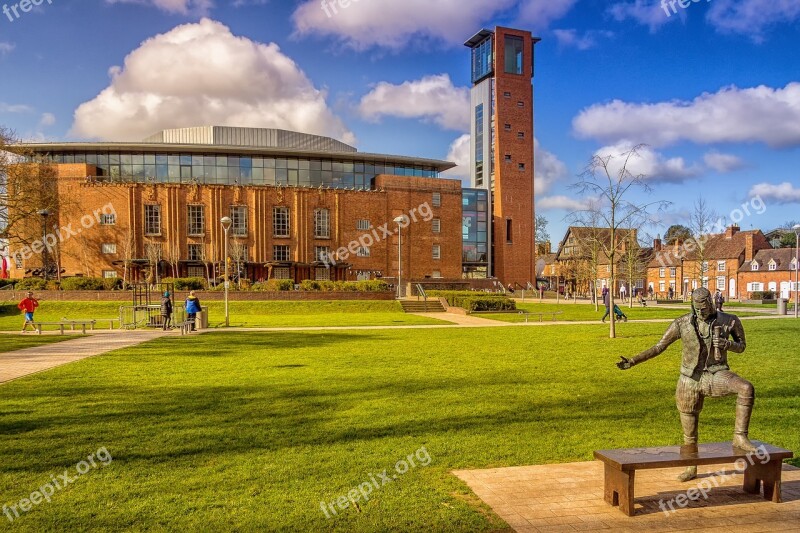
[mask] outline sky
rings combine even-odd
[[[0,123],[25,141],[136,141],[164,128],[211,125],[283,128],[330,136],[355,145],[360,151],[446,159],[460,164],[445,177],[458,178],[468,174],[470,53],[463,43],[479,30],[500,25],[530,30],[543,40],[536,46],[535,108],[536,210],[547,218],[554,247],[562,239],[574,212],[593,200],[574,189],[579,176],[594,155],[618,157],[634,146],[645,144],[631,168],[644,176],[650,190],[632,190],[630,200],[639,203],[662,199],[671,202],[645,233],[654,238],[672,224],[686,224],[697,199],[704,198],[727,224],[768,231],[800,215],[800,0],[622,0],[80,0],[35,0],[36,6],[0,0]]]

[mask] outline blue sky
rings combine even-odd
[[[586,201],[569,187],[594,153],[617,155],[633,144],[649,144],[635,170],[646,174],[654,191],[637,197],[663,199],[674,202],[651,233],[663,232],[668,224],[684,221],[701,194],[725,217],[758,194],[767,206],[763,214],[743,218],[741,227],[769,230],[800,215],[800,45],[800,0],[713,0],[675,4],[675,13],[651,0],[350,0],[349,7],[323,10],[320,1],[223,0],[45,0],[31,12],[23,12],[15,2],[1,2],[9,14],[0,13],[0,124],[14,129],[20,138],[43,140],[136,140],[165,127],[214,124],[289,128],[336,137],[354,143],[363,151],[445,158],[467,165],[469,51],[461,44],[480,28],[501,25],[530,29],[544,40],[537,46],[535,92],[537,155],[537,210],[550,220],[550,234],[557,243],[567,227],[565,216]]]

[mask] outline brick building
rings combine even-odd
[[[275,130],[209,127],[165,131],[141,143],[70,143],[26,145],[56,171],[59,206],[43,223],[65,237],[47,253],[20,253],[24,243],[11,243],[11,278],[37,274],[43,263],[54,264],[68,276],[145,278],[156,267],[159,276],[196,276],[218,278],[223,265],[224,233],[220,219],[231,217],[228,259],[243,276],[253,280],[277,278],[299,281],[306,279],[347,280],[383,278],[392,281],[398,274],[398,217],[402,217],[402,277],[462,279],[462,204],[480,191],[463,191],[459,181],[440,178],[438,173],[454,166],[448,162],[408,157],[361,153],[332,139]],[[31,237],[43,235],[39,221],[32,221]]]
[[[758,251],[751,261],[745,261],[738,270],[740,289],[743,298],[752,299],[752,293],[770,291],[777,297],[789,299],[794,299],[794,291],[800,290],[800,288],[795,288],[795,277],[798,266],[798,262],[795,249],[789,248],[781,248],[779,249],[766,249]]]

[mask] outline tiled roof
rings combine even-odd
[[[760,230],[738,231],[731,238],[727,238],[725,233],[709,235],[705,243],[703,257],[707,261],[738,259],[745,253],[747,236],[752,235],[755,247],[764,246],[757,241],[765,238]],[[651,268],[679,266],[681,255],[688,261],[697,261],[699,253],[695,246],[689,251],[682,247],[675,248],[670,246],[659,251],[647,267]]]
[[[754,259],[759,265],[759,272],[764,271],[769,271],[768,267],[771,260],[774,260],[776,264],[776,271],[793,271],[791,268],[791,261],[795,254],[794,248],[782,248],[780,249],[770,249],[762,250],[756,253]],[[739,268],[739,272],[753,272],[751,262],[746,262]]]

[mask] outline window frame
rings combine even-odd
[[[330,210],[326,208],[318,208],[314,210],[314,238],[323,240],[331,238]]]
[[[201,204],[187,204],[187,235],[191,237],[201,237],[205,236],[205,205]]]
[[[162,229],[161,204],[144,204],[144,232],[145,236],[160,236],[162,233]],[[155,227],[157,231],[150,231]],[[148,213],[149,210],[153,210],[152,212]]]
[[[273,213],[272,228],[273,238],[290,238],[291,234],[291,212],[289,207],[284,206],[273,206]],[[285,233],[279,232],[278,230],[283,228],[283,222],[278,220],[279,215],[282,219],[285,214]]]

